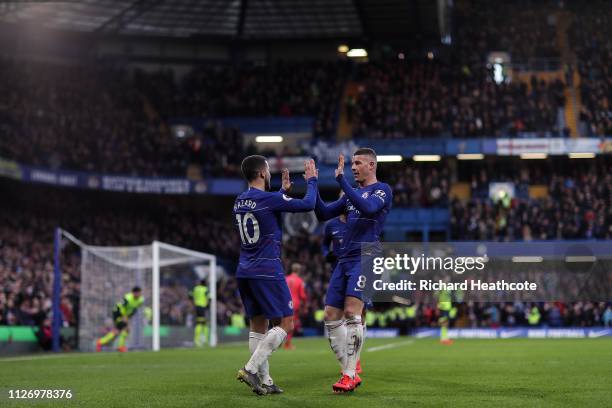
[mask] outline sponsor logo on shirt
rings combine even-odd
[[[378,198],[385,202],[386,193],[383,190],[379,189],[375,191],[373,195]]]
[[[386,193],[383,190],[379,189],[375,191],[374,194],[383,198],[386,197]]]

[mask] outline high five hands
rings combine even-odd
[[[318,177],[318,170],[315,165],[314,160],[310,159],[304,162],[304,172],[303,177],[307,180],[313,177]],[[282,168],[282,188],[285,192],[289,192],[293,186],[293,182],[291,182],[288,168]]]
[[[336,169],[335,170],[335,175],[336,179],[339,175],[343,175],[344,173],[345,161],[343,153],[338,156],[338,165]]]
[[[304,176],[305,180],[307,180],[313,177],[318,177],[318,170],[315,165],[315,163],[313,159],[309,159],[304,162]]]
[[[288,168],[283,168],[282,171],[282,188],[285,192],[289,192],[291,189],[293,185],[293,183],[291,182]]]

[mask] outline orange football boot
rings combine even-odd
[[[337,382],[332,386],[334,393],[343,393],[350,392],[354,391],[355,387],[355,381],[350,376],[343,374],[339,381]]]

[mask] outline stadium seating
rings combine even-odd
[[[600,136],[612,134],[612,73],[610,69],[612,62],[612,51],[610,47],[610,39],[612,35],[612,23],[610,15],[601,11],[606,4],[597,1],[586,4],[576,4],[574,18],[568,34],[569,40],[577,58],[578,77],[581,102],[580,120],[581,136]]]
[[[544,83],[533,79],[530,91],[526,83],[496,84],[492,79],[491,74],[484,64],[466,69],[460,66],[441,62],[417,63],[408,63],[401,61],[378,63],[359,67],[362,89],[355,112],[354,135],[381,138],[403,138],[407,136],[434,137],[444,136],[461,137],[477,137],[515,136],[525,133],[548,135],[562,135],[564,130],[560,125],[559,116],[564,104],[563,83],[559,81]]]

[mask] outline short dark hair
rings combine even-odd
[[[132,292],[141,292],[141,288],[139,286],[135,286],[132,288]]]
[[[266,157],[259,155],[252,155],[245,158],[242,162],[241,167],[241,171],[245,179],[250,182],[256,179],[259,172],[265,167],[266,163]]]
[[[200,280],[200,285],[205,286],[206,286],[207,283],[205,279],[201,279],[203,280]]]
[[[358,148],[353,155],[367,155],[373,157],[373,158],[376,162],[377,155],[375,151],[371,148]]]

